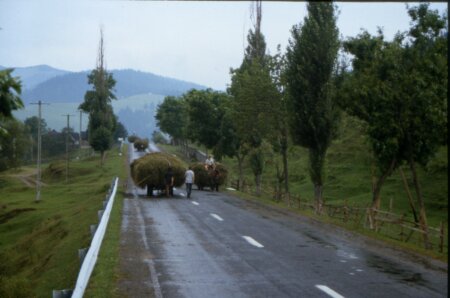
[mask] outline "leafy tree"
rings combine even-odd
[[[256,190],[256,194],[259,195],[261,191],[261,177],[264,166],[263,150],[259,149],[263,142],[264,138],[269,136],[273,130],[274,124],[273,118],[271,112],[277,109],[274,105],[278,101],[276,99],[279,95],[270,75],[269,62],[269,58],[266,54],[266,46],[263,34],[261,32],[261,1],[256,1],[256,16],[255,31],[250,30],[247,37],[248,43],[243,61],[240,68],[231,71],[232,76],[231,81],[231,85],[228,91],[234,98],[233,100],[234,104],[232,117],[235,124],[236,131],[242,145],[247,146],[252,154],[252,162],[249,162],[255,176]]]
[[[124,140],[127,138],[128,134],[128,132],[124,125],[120,122],[118,120],[114,133],[113,138],[115,142],[116,140],[117,142],[118,138],[123,138]]]
[[[425,244],[428,248],[427,225],[425,208],[415,164],[425,165],[434,154],[439,146],[447,143],[447,75],[448,68],[447,55],[448,30],[446,17],[440,17],[437,11],[428,10],[428,4],[422,4],[417,7],[407,9],[413,23],[408,33],[397,34],[392,42],[385,42],[381,30],[375,38],[364,32],[357,37],[344,42],[344,49],[354,55],[353,71],[345,74],[342,92],[343,105],[349,112],[367,122],[368,134],[381,174],[373,194],[372,209],[378,209],[380,204],[379,192],[384,179],[396,168],[404,162],[409,165],[420,211],[420,224],[424,232]]]
[[[54,130],[48,130],[46,133],[42,134],[42,157],[45,158],[51,158],[65,153],[66,147],[66,137],[65,133],[58,132]]]
[[[35,140],[37,140],[38,130],[39,120],[37,116],[33,116],[25,119],[24,123],[31,135]],[[41,119],[41,133],[43,134],[48,130],[46,121],[44,120],[46,119]]]
[[[182,96],[187,104],[188,119],[187,126],[187,135],[190,140],[197,142],[209,149],[215,148],[219,142],[220,138],[220,127],[224,112],[224,107],[230,99],[229,95],[223,92],[214,91],[210,89],[204,90],[197,90],[193,89]]]
[[[25,127],[21,122],[14,119],[5,119],[0,122],[5,129],[9,133],[0,134],[0,144],[2,144],[0,151],[0,171],[2,171],[11,168],[15,168],[19,167],[27,152],[30,145],[30,141]]]
[[[28,132],[30,133],[32,141],[31,156],[30,160],[33,160],[34,152],[37,147],[39,119],[37,116],[31,116],[33,117],[26,118],[24,122],[24,124]],[[47,124],[45,120],[46,119],[41,119],[41,133],[44,134],[47,132]]]
[[[14,69],[7,69],[0,71],[0,121],[12,118],[12,111],[23,108],[23,103],[19,96],[21,93],[21,82],[19,78],[13,78],[11,75]],[[0,133],[6,133],[6,131],[0,122]]]
[[[330,2],[308,2],[307,7],[308,14],[305,18],[303,24],[292,27],[292,38],[287,49],[287,65],[286,74],[287,88],[289,95],[290,127],[294,143],[309,149],[309,158],[310,176],[314,186],[314,190],[316,206],[316,211],[320,213],[323,202],[324,167],[326,152],[337,129],[338,112],[337,107],[333,100],[333,71],[336,65],[338,49],[339,49],[338,30],[336,26],[335,5]]]
[[[101,29],[100,33],[101,33],[97,63],[97,67],[88,76],[88,83],[93,86],[93,90],[86,91],[84,102],[78,107],[89,114],[89,124],[88,128],[89,134],[89,142],[93,149],[101,153],[101,164],[103,165],[105,157],[105,152],[110,149],[113,143],[113,137],[117,124],[117,120],[111,105],[111,100],[116,98],[113,92],[113,89],[116,83],[112,74],[105,69],[104,59],[103,32]]]
[[[176,144],[184,144],[186,139],[186,130],[188,118],[187,109],[185,101],[179,98],[172,96],[167,96],[162,103],[158,106],[155,118],[157,120],[157,124],[161,131],[170,135],[174,140]]]
[[[288,164],[288,155],[289,133],[288,113],[286,87],[286,56],[280,53],[280,45],[277,46],[277,54],[270,57],[269,64],[271,76],[279,94],[276,98],[278,101],[272,110],[274,119],[274,133],[270,139],[273,147],[273,151],[279,153],[281,156],[283,169],[280,172],[278,160],[275,158],[275,164],[277,180],[277,195],[280,195],[281,185],[283,182],[284,186],[284,190],[288,200],[288,205],[290,202]]]
[[[154,130],[152,134],[152,141],[156,144],[167,144],[167,141],[163,134],[159,131]]]

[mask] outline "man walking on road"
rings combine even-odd
[[[187,171],[185,173],[185,182],[186,186],[187,198],[190,198],[191,193],[192,189],[192,184],[194,183],[195,179],[195,175],[190,166]]]

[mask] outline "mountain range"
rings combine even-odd
[[[29,117],[37,116],[37,106],[29,104],[40,100],[50,104],[43,107],[42,116],[46,121],[48,127],[52,129],[61,130],[66,124],[65,118],[61,116],[67,114],[78,115],[78,106],[84,99],[84,95],[87,90],[92,90],[92,86],[88,84],[87,76],[91,71],[74,72],[58,69],[45,65],[14,68],[13,76],[19,77],[22,83],[22,91],[21,98],[25,104],[25,108],[14,112],[15,117],[22,121]],[[118,99],[112,102],[113,108],[120,121],[127,129],[130,134],[134,133],[142,137],[150,137],[153,131],[157,129],[154,117],[158,106],[167,95],[178,96],[192,89],[204,89],[208,87],[193,83],[161,76],[151,73],[128,69],[111,71],[116,82],[114,93]],[[77,129],[81,122],[74,116],[70,125]],[[4,65],[0,66],[0,70],[5,69]],[[83,130],[86,124],[84,119]]]
[[[40,100],[51,103],[54,102],[83,102],[85,91],[93,89],[88,83],[87,76],[91,71],[73,72],[58,69],[45,65],[14,68],[13,75],[20,77],[23,86],[22,95],[22,101],[26,104]],[[208,87],[202,85],[157,75],[152,73],[139,71],[131,69],[111,70],[116,81],[115,94],[118,98],[123,98],[135,95],[149,93],[153,94],[178,96],[191,89],[205,89]],[[0,66],[0,69],[4,69],[4,66]]]

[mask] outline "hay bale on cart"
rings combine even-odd
[[[195,174],[195,179],[194,184],[196,184],[198,189],[203,191],[204,187],[209,187],[212,191],[215,187],[213,186],[220,186],[225,184],[227,178],[228,172],[226,168],[220,163],[216,163],[215,169],[218,171],[218,176],[214,175],[214,170],[206,170],[204,163],[195,163],[191,165],[191,167]]]
[[[131,176],[134,182],[138,187],[143,188],[147,187],[147,196],[152,196],[153,190],[165,190],[165,186],[164,177],[167,172],[169,167],[171,167],[174,175],[174,186],[178,187],[184,184],[184,179],[185,167],[182,161],[175,157],[166,153],[160,152],[154,152],[145,155],[133,161],[130,166]]]

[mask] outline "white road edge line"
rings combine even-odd
[[[319,289],[324,292],[330,296],[334,298],[343,298],[345,297],[341,295],[330,288],[324,285],[316,285],[315,287]]]
[[[184,197],[186,195],[184,193],[180,193],[180,195]]]
[[[259,248],[263,248],[264,246],[255,240],[251,237],[247,236],[242,236],[248,243]]]
[[[200,204],[198,202],[194,201],[191,202],[191,203],[198,206]]]
[[[219,221],[223,221],[223,219],[219,216],[216,214],[210,213],[211,216]]]

